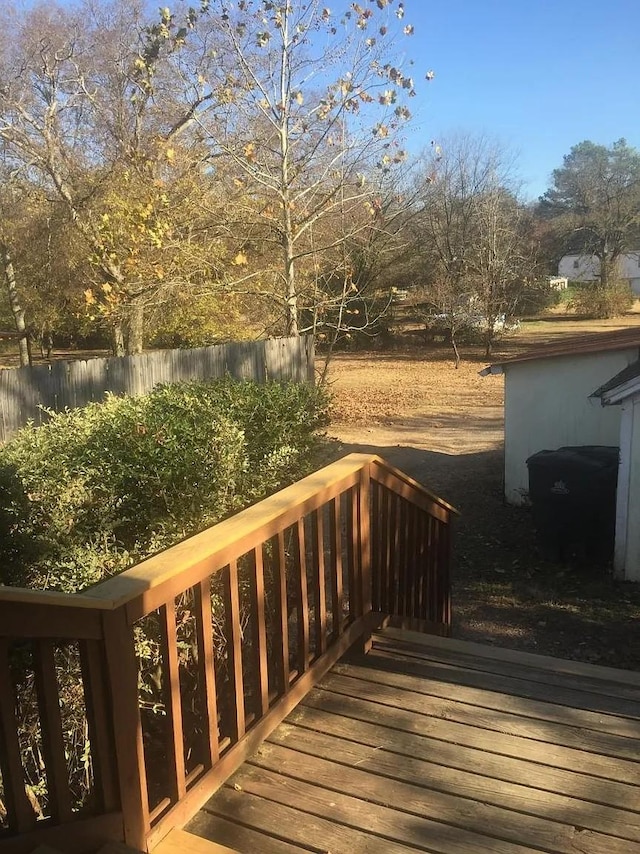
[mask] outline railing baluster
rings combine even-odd
[[[369,613],[372,608],[371,546],[370,539],[370,471],[368,465],[361,470],[358,492],[358,538],[359,548],[358,552],[359,558],[359,591],[360,605],[359,616],[363,616]]]
[[[288,605],[284,532],[279,532],[276,538],[274,552],[275,583],[278,620],[280,632],[274,632],[279,663],[278,671],[279,675],[279,694],[282,695],[288,691],[290,678],[289,655]]]
[[[382,554],[381,556],[381,532],[382,524],[380,502],[380,488],[376,481],[372,481],[370,486],[371,492],[371,561],[372,583],[372,605],[374,611],[381,611],[380,601],[381,575]]]
[[[438,523],[440,528],[439,571],[438,575],[439,579],[439,607],[437,617],[438,622],[442,625],[444,634],[448,634],[449,629],[451,622],[451,593],[450,574],[451,552],[451,536],[449,524]]]
[[[428,580],[426,602],[427,606],[426,619],[431,623],[437,622],[438,573],[439,555],[439,525],[436,519],[430,517],[429,521],[430,533],[429,539],[428,572],[427,578]]]
[[[265,715],[269,709],[269,695],[266,626],[265,604],[264,566],[263,549],[262,544],[254,549],[254,564],[251,582],[251,599],[254,623],[256,629],[253,646],[255,667],[258,686],[258,701],[256,710],[257,718]]]
[[[398,615],[399,585],[399,572],[398,549],[399,533],[398,535],[399,521],[399,497],[391,492],[390,499],[390,523],[391,527],[390,548],[389,578],[390,584],[389,606],[391,613]]]
[[[333,574],[332,597],[333,630],[332,635],[333,640],[337,639],[341,633],[342,626],[344,602],[343,583],[342,540],[341,511],[340,495],[331,501],[330,524],[330,535],[332,558],[332,570]]]
[[[309,607],[307,577],[305,532],[304,527],[304,519],[300,518],[297,523],[297,555],[298,581],[298,621],[297,632],[298,638],[299,668],[300,672],[304,672],[309,668],[310,642]]]
[[[413,619],[415,615],[416,587],[418,576],[416,556],[416,509],[414,505],[408,503],[407,510],[407,529],[406,568],[406,574],[407,580],[405,614],[408,618]]]
[[[179,670],[176,624],[175,600],[160,608],[160,621],[163,669],[163,689],[168,729],[167,759],[171,769],[171,799],[177,801],[184,796],[186,789],[186,778]]]
[[[315,555],[314,568],[314,592],[316,615],[315,630],[316,634],[315,641],[315,657],[324,653],[327,647],[327,619],[326,596],[325,561],[324,548],[324,528],[323,507],[315,512],[313,517],[314,523],[313,527],[315,539],[314,548]]]
[[[205,767],[210,769],[219,759],[219,741],[215,662],[215,655],[213,643],[212,624],[211,594],[210,579],[208,578],[194,587],[194,601],[196,624],[196,639],[198,654],[199,683],[202,687],[205,719],[203,728],[204,754]]]
[[[357,516],[357,497],[355,487],[353,487],[346,492],[346,533],[348,586],[349,616],[352,620],[357,617],[359,604],[358,587],[357,555],[358,551],[356,526]]]
[[[382,519],[382,541],[381,545],[382,551],[381,592],[380,610],[387,613],[391,613],[391,584],[390,577],[391,555],[391,495],[389,491],[386,487],[379,485],[381,491]]]
[[[34,671],[36,680],[40,721],[42,732],[42,748],[45,759],[45,766],[52,816],[57,823],[64,823],[72,819],[72,811],[69,787],[69,774],[66,760],[60,709],[59,688],[56,674],[53,639],[40,639],[34,642]]]
[[[241,622],[239,595],[237,559],[230,562],[226,573],[227,581],[225,593],[225,631],[229,676],[233,686],[234,707],[234,735],[236,741],[244,737],[246,726],[242,657]]]
[[[407,530],[407,522],[408,510],[407,503],[404,499],[400,498],[398,503],[398,587],[397,614],[402,617],[406,616],[407,610],[408,578],[407,553],[408,555]]]
[[[428,544],[427,540],[428,536],[428,518],[422,510],[417,510],[417,538],[418,542],[417,557],[417,571],[418,575],[417,582],[417,601],[414,616],[419,620],[423,618],[423,605],[425,598],[425,581],[427,568],[426,568]]]
[[[36,822],[36,817],[25,791],[24,774],[21,758],[13,681],[9,661],[9,645],[6,639],[0,637],[0,685],[6,686],[5,690],[0,691],[0,768],[8,817],[9,829],[22,833],[32,830]]]
[[[102,807],[105,812],[115,811],[119,805],[119,793],[116,772],[113,763],[113,729],[109,714],[106,687],[106,672],[102,643],[94,640],[86,640],[79,643],[80,659],[92,761],[94,780],[94,784],[98,791]]]

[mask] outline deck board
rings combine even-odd
[[[335,854],[429,852],[440,854],[523,854],[536,851],[551,854],[640,854],[640,686],[610,670],[580,667],[574,674],[548,659],[493,657],[489,648],[476,656],[475,645],[411,639],[394,632],[380,635],[369,655],[338,664],[187,826],[187,830],[245,853],[311,851]]]

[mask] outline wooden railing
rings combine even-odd
[[[449,578],[449,525],[454,509],[378,458],[352,454],[275,495],[76,597],[3,588],[0,592],[0,767],[6,812],[4,833],[0,832],[0,854],[28,852],[40,839],[78,853],[96,847],[96,840],[122,839],[135,849],[150,850],[173,827],[182,825],[278,724],[346,650],[357,643],[366,649],[371,630],[384,621],[447,634],[450,622]],[[68,743],[70,729],[86,728],[85,777],[75,784]],[[67,723],[65,706],[74,698],[84,717]],[[33,760],[25,752],[25,738],[41,746]]]

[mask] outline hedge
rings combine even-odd
[[[0,583],[76,592],[218,521],[309,472],[319,429],[327,423],[327,394],[307,384],[256,383],[227,379],[160,386],[145,396],[133,398],[109,396],[106,401],[60,414],[50,413],[50,420],[42,427],[28,426],[0,449]]]

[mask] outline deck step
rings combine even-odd
[[[235,850],[192,834],[185,831],[174,829],[167,835],[159,845],[154,848],[154,854],[241,854]]]

